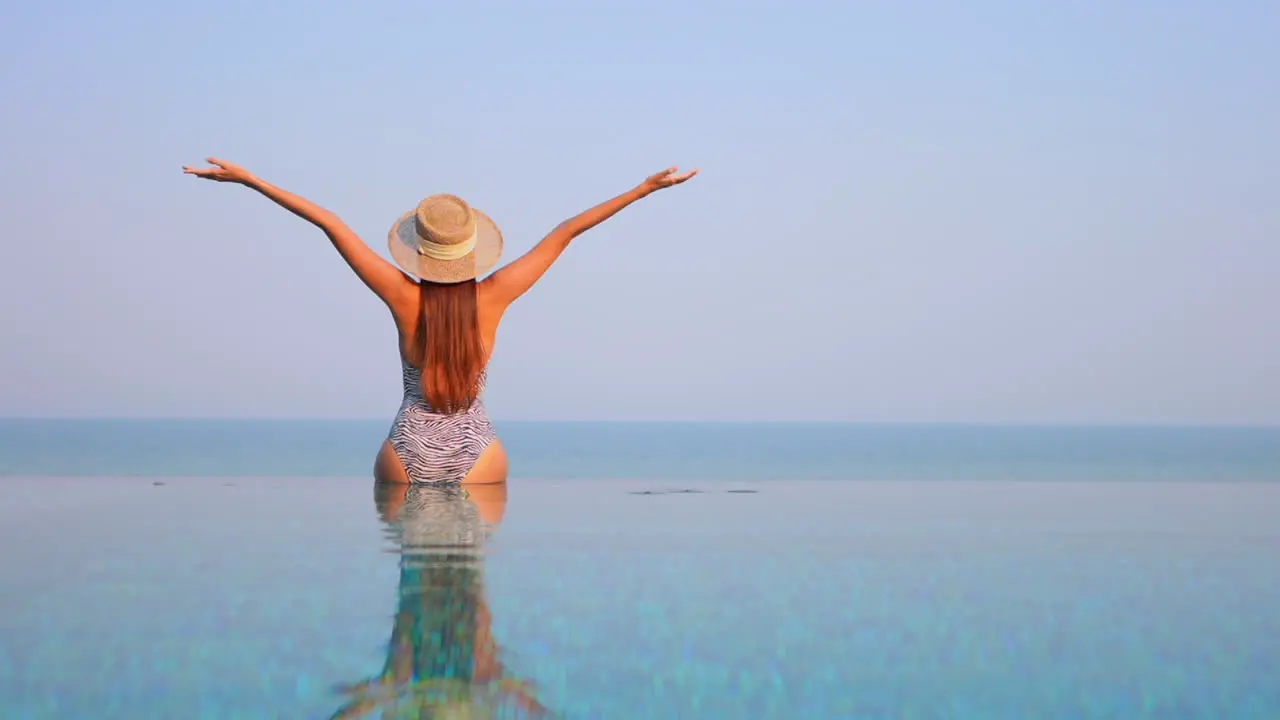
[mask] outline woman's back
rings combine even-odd
[[[462,482],[475,467],[484,453],[497,438],[479,393],[483,391],[485,374],[482,369],[477,386],[477,395],[465,409],[443,410],[433,406],[424,393],[423,372],[402,357],[403,401],[390,429],[387,440],[410,482],[430,484],[450,484]]]

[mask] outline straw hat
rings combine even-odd
[[[400,267],[416,278],[437,283],[454,283],[474,279],[492,269],[497,263],[503,248],[503,237],[497,225],[485,214],[473,208],[459,196],[448,194],[436,194],[423,199],[415,209],[401,217],[393,226],[389,234],[390,255]]]

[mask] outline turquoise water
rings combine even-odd
[[[376,497],[368,481],[352,479],[10,479],[0,481],[0,718],[330,718],[343,707],[367,711],[347,717],[415,717],[381,713],[391,705],[431,710],[420,717],[529,717],[532,706],[566,718],[1158,718],[1280,718],[1280,528],[1280,485],[1261,483],[738,482],[536,481],[513,483],[506,503],[421,492],[413,497]]]
[[[1280,481],[1280,428],[884,426],[840,424],[516,423],[497,423],[511,456],[513,476],[527,478],[742,480],[1009,480]],[[244,476],[355,477],[369,474],[374,454],[387,433],[389,421],[0,421],[0,476]]]
[[[1280,431],[1263,429],[890,427],[839,425],[502,424],[515,475],[508,498],[420,489],[375,492],[367,468],[386,424],[323,422],[0,422],[0,718],[141,718],[535,717],[596,718],[1037,718],[1276,719],[1280,706],[1280,474]]]

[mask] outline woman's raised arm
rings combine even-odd
[[[610,218],[632,203],[658,190],[685,182],[699,172],[695,170],[682,174],[676,174],[677,168],[673,167],[648,177],[636,187],[562,222],[528,252],[492,274],[484,282],[501,308],[505,308],[530,289],[556,261],[574,238]]]
[[[321,229],[328,237],[341,256],[364,283],[395,312],[400,308],[415,306],[418,291],[416,283],[397,268],[374,251],[334,213],[302,197],[273,185],[253,175],[239,165],[214,158],[206,158],[212,167],[200,169],[183,166],[184,173],[209,180],[235,183],[254,189],[279,205]]]

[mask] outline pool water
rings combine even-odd
[[[314,718],[353,717],[778,718],[1278,718],[1280,708],[1280,485],[1264,483],[749,482],[513,481],[508,492],[375,489],[367,479],[235,479],[2,478],[0,497],[0,718]]]

